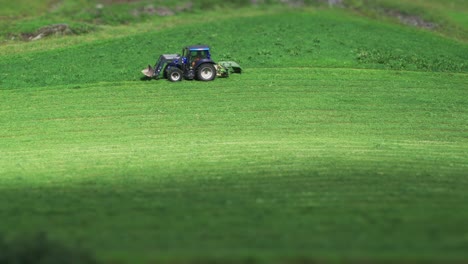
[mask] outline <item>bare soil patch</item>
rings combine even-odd
[[[53,35],[65,35],[72,34],[72,32],[70,28],[67,24],[55,24],[51,25],[48,25],[40,28],[36,31],[32,33],[22,33],[20,37],[24,40],[30,40],[34,41],[37,40]]]
[[[428,21],[417,15],[404,13],[398,10],[386,10],[385,13],[387,15],[398,19],[401,23],[412,26],[425,29],[432,30],[438,27],[438,24],[433,22]]]

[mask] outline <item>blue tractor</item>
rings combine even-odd
[[[146,69],[142,70],[142,73],[149,78],[157,78],[155,79],[165,78],[173,82],[181,81],[183,79],[192,80],[209,81],[213,80],[217,77],[228,77],[229,73],[241,73],[242,69],[237,63],[230,61],[215,63],[211,58],[210,50],[209,46],[203,45],[194,45],[183,48],[182,55],[178,54],[164,54],[159,57],[153,69],[150,64]]]

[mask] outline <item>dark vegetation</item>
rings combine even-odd
[[[7,239],[0,235],[0,264],[62,264],[66,263],[73,264],[94,264],[98,263],[92,256],[91,254],[79,247],[71,247],[50,239],[46,233],[38,233],[34,235],[25,235],[13,238],[14,239]]]

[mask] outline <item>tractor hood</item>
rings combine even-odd
[[[182,58],[181,57],[181,55],[179,54],[164,54],[160,56],[164,58],[162,59],[164,59],[168,61],[172,61],[178,59]]]

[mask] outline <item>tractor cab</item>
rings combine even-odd
[[[210,49],[208,46],[202,45],[198,45],[196,46],[188,46],[183,49],[182,54],[182,60],[188,70],[192,70],[202,63],[215,63],[211,60]]]
[[[196,78],[200,80],[212,80],[216,75],[216,70],[214,67],[215,62],[211,58],[210,50],[209,46],[203,45],[196,45],[183,48],[182,53],[182,66],[185,79],[192,79]]]

